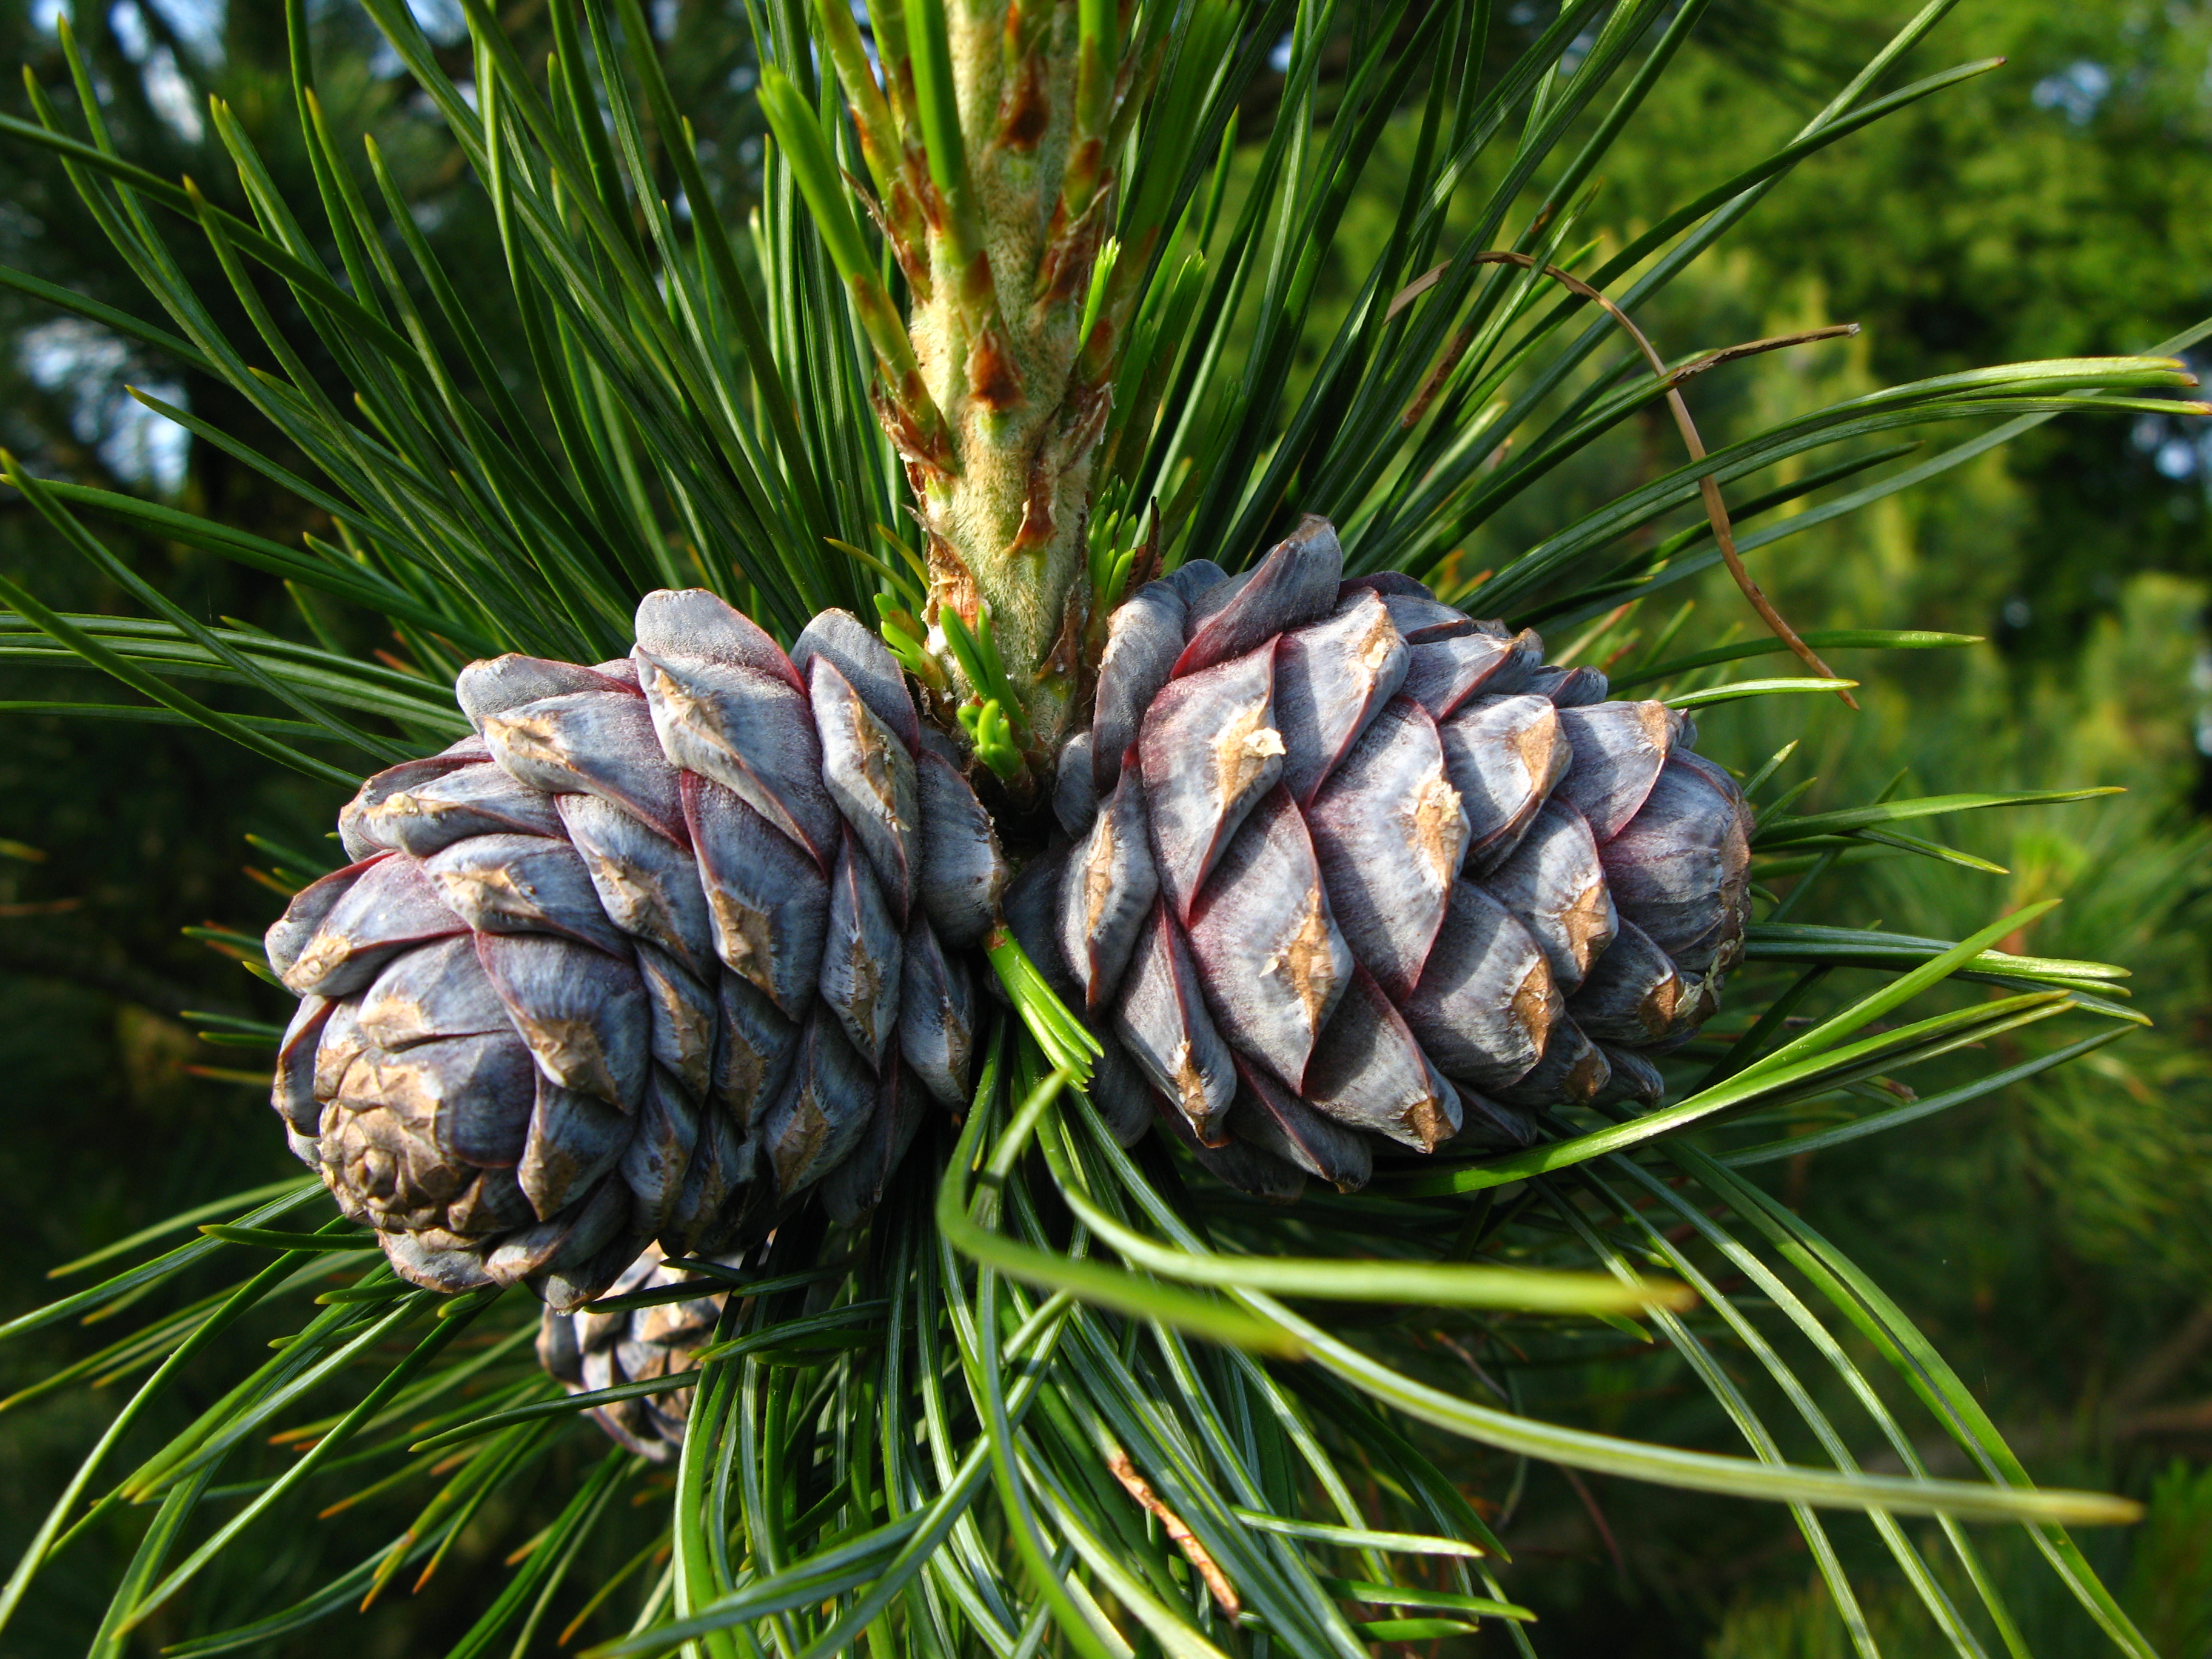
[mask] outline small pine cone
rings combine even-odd
[[[1094,1097],[1118,1133],[1141,1134],[1147,1104],[1224,1181],[1273,1198],[1293,1196],[1308,1174],[1349,1191],[1366,1180],[1377,1152],[1468,1151],[1529,1144],[1529,1109],[1614,1098],[1656,1099],[1662,1084],[1650,1057],[1685,1040],[1715,1009],[1722,978],[1741,955],[1750,816],[1729,775],[1695,753],[1689,720],[1657,702],[1608,701],[1601,672],[1546,665],[1537,635],[1470,619],[1401,574],[1342,580],[1342,551],[1327,522],[1310,518],[1249,574],[1233,579],[1201,560],[1141,589],[1110,618],[1092,730],[1066,746],[1053,800],[1069,842],[1025,867],[1006,897],[1007,921],[1064,996],[1112,1043]]]
[[[648,1239],[680,1255],[764,1232],[801,1194],[817,1189],[834,1218],[850,1223],[872,1209],[919,1126],[926,1097],[963,1102],[973,1044],[972,947],[994,921],[1006,873],[990,821],[958,769],[925,743],[898,665],[873,634],[842,611],[817,617],[790,653],[709,592],[647,595],[630,658],[586,666],[512,656],[469,665],[456,689],[477,735],[371,777],[339,818],[349,866],[302,889],[266,937],[270,963],[301,1003],[282,1045],[272,1098],[295,1152],[319,1170],[347,1214],[375,1227],[394,1268],[411,1281],[448,1291],[526,1279],[556,1309],[580,1304],[629,1269]]]
[[[563,1312],[544,1307],[536,1348],[542,1366],[571,1395],[603,1390],[623,1383],[652,1380],[695,1369],[698,1352],[708,1342],[728,1293],[713,1292],[620,1313]],[[666,1462],[681,1447],[695,1390],[688,1387],[594,1407],[589,1413],[616,1442],[657,1463]],[[611,1297],[695,1281],[687,1273],[662,1267],[659,1251],[649,1249],[626,1267],[605,1292]]]

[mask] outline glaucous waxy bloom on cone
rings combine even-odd
[[[1108,1042],[1092,1097],[1117,1133],[1133,1139],[1158,1115],[1223,1180],[1273,1197],[1292,1197],[1310,1174],[1350,1190],[1367,1180],[1378,1152],[1433,1153],[1525,1145],[1536,1136],[1529,1109],[1620,1098],[1656,1100],[1662,1086],[1650,1056],[1685,1040],[1714,1009],[1721,980],[1742,950],[1750,820],[1734,780],[1692,751],[1690,722],[1660,703],[1608,701],[1601,672],[1546,665],[1537,635],[1472,620],[1398,574],[1342,580],[1342,553],[1328,525],[1311,518],[1244,577],[1197,561],[1143,589],[1114,615],[1098,677],[1094,726],[1063,750],[1053,804],[1066,840],[1022,871],[1006,902],[1010,923],[1056,987]]]
[[[630,658],[586,666],[510,656],[469,666],[456,690],[477,735],[372,777],[340,817],[349,866],[302,890],[267,937],[271,963],[302,1002],[283,1046],[274,1097],[295,1148],[410,1279],[448,1291],[526,1279],[556,1309],[587,1300],[632,1265],[648,1240],[679,1255],[756,1238],[811,1189],[845,1222],[872,1209],[931,1097],[963,1102],[977,1019],[972,951],[1002,919],[1069,1004],[1109,1038],[1092,1095],[1118,1133],[1133,1139],[1158,1117],[1224,1181],[1283,1197],[1310,1175],[1356,1188],[1381,1150],[1428,1153],[1526,1144],[1531,1109],[1659,1093],[1651,1059],[1705,1018],[1741,943],[1749,820],[1732,780],[1692,752],[1689,722],[1658,703],[1608,702],[1601,673],[1545,665],[1538,637],[1474,621],[1395,574],[1346,581],[1334,531],[1312,519],[1242,578],[1198,561],[1143,587],[1115,613],[1097,674],[1094,723],[1063,749],[1052,806],[1060,832],[1009,887],[995,829],[946,739],[923,728],[895,659],[847,613],[818,616],[788,653],[723,601],[699,590],[647,596]]]
[[[301,1002],[282,1046],[273,1097],[293,1146],[410,1280],[448,1291],[526,1279],[556,1308],[589,1299],[629,1267],[647,1240],[681,1255],[766,1232],[786,1206],[817,1189],[833,1216],[850,1222],[872,1209],[919,1125],[927,1099],[965,1100],[976,1011],[968,954],[992,924],[1006,873],[989,819],[944,745],[927,742],[896,665],[875,635],[839,611],[817,616],[789,653],[719,598],[697,591],[654,592],[640,604],[633,655],[591,667],[514,656],[471,665],[456,690],[477,735],[371,777],[340,817],[349,866],[301,890],[266,937],[270,963]]]

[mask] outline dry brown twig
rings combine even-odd
[[[1224,1613],[1233,1620],[1242,1611],[1240,1597],[1216,1562],[1185,1524],[1155,1492],[1121,1448],[1109,1447],[1105,1456],[1109,1470],[1131,1497],[1159,1521],[1168,1537],[1175,1543],[1204,1583]]]
[[[1603,308],[1634,341],[1666,389],[1667,402],[1692,462],[1705,460],[1707,453],[1679,388],[1683,380],[1723,363],[1786,347],[1856,334],[1857,324],[1844,324],[1750,342],[1710,352],[1670,372],[1650,340],[1620,306],[1595,288],[1564,270],[1516,251],[1487,251],[1470,256],[1472,263],[1511,265],[1538,271]],[[1781,615],[1747,569],[1736,548],[1729,518],[1716,478],[1709,473],[1699,480],[1700,495],[1724,563],[1744,597],[1767,627],[1807,667],[1823,678],[1838,678]],[[1424,273],[1394,296],[1386,312],[1386,321],[1437,284],[1449,266],[1446,263]],[[1838,689],[1836,695],[1854,711],[1859,707],[1848,689]]]

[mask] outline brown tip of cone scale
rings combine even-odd
[[[1562,1091],[1571,1103],[1584,1103],[1594,1097],[1605,1081],[1605,1074],[1599,1069],[1606,1063],[1599,1052],[1593,1045],[1571,1069],[1562,1085]]]
[[[1562,1006],[1547,963],[1540,956],[1514,993],[1510,1002],[1516,1021],[1529,1036],[1540,1054],[1547,1041],[1555,1015]]]
[[[1437,1097],[1431,1096],[1414,1104],[1407,1112],[1404,1121],[1406,1127],[1419,1139],[1424,1152],[1431,1153],[1455,1132],[1440,1110],[1441,1103]],[[1339,1184],[1338,1191],[1351,1191],[1356,1188]]]

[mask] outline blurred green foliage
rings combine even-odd
[[[2212,443],[2179,420],[2045,428],[1912,494],[1779,544],[1756,571],[1801,625],[1942,628],[1990,636],[1974,650],[1849,660],[1865,711],[1771,699],[1711,712],[1707,747],[1743,769],[1799,738],[1772,790],[1817,778],[1796,811],[1868,798],[1902,770],[1917,791],[2124,783],[2125,798],[1942,825],[1946,840],[2007,867],[2000,877],[1905,858],[1839,868],[1815,896],[1820,920],[1961,935],[2002,909],[2054,894],[2067,899],[2020,948],[2124,962],[2154,1028],[2057,1073],[1878,1138],[1759,1170],[1883,1282],[1948,1353],[2040,1476],[2144,1496],[2151,1519],[2094,1545],[2152,1640],[2175,1659],[2212,1650],[2212,972],[2204,808],[2212,714],[2207,491]],[[1985,54],[2005,65],[1816,158],[1641,322],[1670,354],[1848,319],[1863,333],[1732,366],[1692,383],[1707,439],[1890,381],[1980,362],[2141,349],[2212,308],[2212,6],[2122,0],[1968,0],[1899,78]],[[249,1087],[203,1073],[234,1062],[191,1037],[188,1008],[283,1012],[280,1000],[179,932],[207,921],[258,929],[276,903],[250,876],[249,831],[315,846],[337,800],[197,732],[7,713],[0,742],[0,1068],[9,1108],[0,1164],[15,1224],[0,1231],[0,1284],[32,1286],[48,1266],[187,1204],[286,1174],[283,1150]],[[1468,1478],[1516,1550],[1515,1594],[1545,1608],[1544,1653],[1822,1659],[1853,1650],[1783,1516],[1476,1460]],[[1793,131],[1895,22],[1899,7],[1871,0],[1721,0],[1613,158],[1580,237],[1617,246],[1650,216]],[[313,519],[204,446],[170,447],[120,389],[149,384],[222,425],[249,424],[225,392],[0,291],[0,441],[46,472],[158,494],[281,538]],[[288,191],[307,189],[283,79],[283,40],[258,6],[125,0],[76,7],[129,155],[222,194],[232,180],[200,140],[197,99],[228,98]],[[337,3],[317,8],[325,95],[340,129],[374,133],[449,263],[491,257],[486,216],[468,210],[453,155],[362,19]],[[1690,1445],[1732,1449],[1731,1430],[1676,1363],[1629,1346],[1558,1369],[1545,1409]],[[0,262],[137,310],[55,167],[14,149],[0,156]],[[739,5],[681,0],[683,102],[720,152],[736,208],[756,131]],[[1664,416],[1577,459],[1463,551],[1468,574],[1580,510],[1601,483],[1674,463]],[[431,1652],[461,1632],[464,1584],[501,1571],[505,1516],[485,1516],[479,1546],[419,1598],[397,1595],[342,1638],[360,1653]],[[135,1528],[84,1538],[0,1652],[75,1652]],[[297,629],[283,590],[210,559],[144,540],[130,553],[200,614]],[[91,1413],[70,1405],[0,1410],[0,1491],[51,1492]],[[229,1572],[268,1593],[384,1542],[395,1517],[371,1503]],[[2053,1600],[2021,1540],[1990,1534],[1987,1553],[2042,1655],[2100,1650],[2079,1609]],[[11,500],[0,503],[0,563],[70,610],[111,605]],[[1951,1652],[1909,1590],[1880,1589],[1863,1609],[1884,1654]],[[0,0],[0,57],[60,76],[45,5]],[[82,1349],[95,1329],[0,1350],[0,1396]],[[1355,204],[1331,258],[1348,295],[1389,205]],[[1686,640],[1751,631],[1731,587],[1704,580]],[[100,693],[0,673],[0,699],[52,702]],[[13,1556],[23,1515],[0,1508],[0,1556]],[[1873,1563],[1873,1533],[1854,1521],[1836,1535]],[[427,26],[458,9],[422,0]]]

